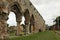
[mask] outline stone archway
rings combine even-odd
[[[30,25],[29,29],[30,33],[35,31],[35,22],[34,15],[32,15],[30,19]]]
[[[29,33],[29,29],[30,21],[30,14],[28,9],[26,9],[24,13],[25,21],[25,27],[26,25],[25,29],[27,35]]]
[[[17,34],[19,37],[20,33],[20,24],[22,20],[20,19],[22,19],[22,15],[21,8],[18,2],[16,2],[12,3],[12,5],[10,7],[10,11],[14,12],[16,16],[17,28]]]

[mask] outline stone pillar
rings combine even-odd
[[[7,22],[6,22],[8,19],[8,8],[6,4],[5,6],[5,2],[1,1],[0,2],[0,40],[7,40],[8,39],[7,30]]]
[[[5,20],[1,20],[3,21],[0,21],[0,39],[2,40],[6,40],[8,35],[7,34],[7,25]]]
[[[35,32],[34,31],[34,28],[32,24],[31,26],[31,33]]]
[[[30,24],[29,23],[25,23],[25,34],[29,34],[29,28]]]
[[[6,14],[2,12],[0,14],[0,40],[7,40],[8,39],[7,30],[7,21],[6,23],[7,20],[7,16],[8,18],[7,14]]]
[[[17,22],[17,36],[19,36],[21,31],[20,24],[20,22]]]

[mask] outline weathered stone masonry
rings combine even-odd
[[[26,31],[25,29],[26,33],[26,34],[31,33],[35,33],[41,31],[45,31],[45,22],[41,15],[39,13],[29,0],[0,0],[0,39],[1,37],[3,40],[4,35],[6,38],[7,32],[7,25],[6,27],[7,23],[6,22],[8,18],[9,12],[11,12],[11,11],[15,13],[16,17],[17,27],[17,35],[19,35],[21,31],[19,30],[21,30],[20,26],[21,27],[20,23],[21,23],[22,16],[26,17],[25,18],[25,23]],[[4,30],[3,31],[3,29],[4,29]]]

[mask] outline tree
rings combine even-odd
[[[60,27],[60,16],[59,16],[55,19],[56,25],[59,25]]]
[[[55,23],[56,28],[60,29],[60,16],[56,17],[56,18],[54,22],[56,22],[56,25]]]

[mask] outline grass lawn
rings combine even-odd
[[[46,32],[41,32],[29,35],[30,36],[24,36],[13,38],[9,39],[12,40],[60,40],[60,37],[52,31],[44,31]]]
[[[9,33],[9,36],[15,36],[15,33]]]

